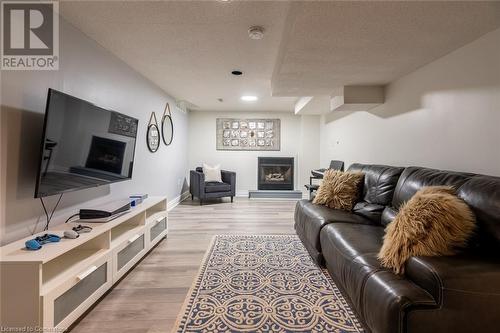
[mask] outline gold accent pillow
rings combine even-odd
[[[455,190],[451,187],[445,186],[435,186],[433,187],[425,187],[418,191],[409,201],[402,205],[394,220],[386,227],[383,245],[378,255],[383,267],[391,268],[396,274],[403,274],[405,262],[412,256],[432,256],[451,255],[455,253],[457,248],[465,246],[475,227],[475,216],[469,207],[463,200],[456,196]]]
[[[319,188],[313,201],[314,204],[319,204],[324,205],[330,208],[351,211],[359,196],[359,192],[360,186],[364,178],[364,174],[359,172],[345,172],[333,170],[327,170],[324,175],[323,181]]]

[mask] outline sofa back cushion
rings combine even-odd
[[[404,168],[382,165],[367,165],[355,163],[349,167],[349,171],[357,171],[362,172],[365,176],[362,196],[362,200],[371,204],[386,205],[390,205],[396,185],[400,176],[404,169]]]
[[[390,205],[384,209],[381,219],[381,224],[385,226],[392,222],[402,204],[410,200],[416,192],[423,187],[432,186],[450,186],[458,190],[465,182],[471,178],[475,174],[459,172],[446,171],[421,167],[407,167],[402,173],[397,183],[392,200],[392,206]]]
[[[399,179],[393,196],[392,205],[396,210],[399,210],[400,206],[411,199],[415,193],[423,187],[432,186],[451,186],[457,190],[470,178],[475,174],[439,170],[420,167],[409,167],[404,170]]]
[[[380,222],[381,214],[385,207],[391,203],[394,191],[399,178],[404,168],[382,165],[369,165],[356,163],[349,166],[349,171],[356,171],[361,172],[365,175],[363,188],[361,197],[361,201],[357,203],[353,209],[354,213],[361,215],[373,221]]]
[[[464,200],[469,205],[476,216],[478,226],[477,231],[477,239],[482,246],[491,246],[496,247],[500,246],[500,178],[496,177],[480,175],[472,177],[458,189],[458,196]]]

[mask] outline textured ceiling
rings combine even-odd
[[[329,95],[337,86],[359,84],[382,84],[387,83],[459,47],[500,26],[500,2],[357,2],[345,2],[229,1],[97,1],[61,1],[61,12],[64,18],[176,98],[188,101],[203,110],[292,111],[298,96]],[[248,39],[247,30],[251,25],[262,25],[266,31],[264,39],[257,41]],[[259,102],[243,103],[238,98],[245,93],[259,95]],[[234,69],[245,71],[243,77],[234,77],[229,72]]]
[[[428,1],[346,1],[331,1],[321,2],[292,2],[286,24],[286,33],[283,39],[272,82],[273,96],[305,96],[330,94],[334,88],[346,85],[386,84],[470,42],[488,32],[500,27],[500,2]]]

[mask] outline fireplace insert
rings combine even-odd
[[[294,190],[294,157],[258,157],[258,190]]]

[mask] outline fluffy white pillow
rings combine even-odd
[[[203,172],[205,176],[205,182],[222,182],[221,175],[221,171],[220,164],[213,166],[213,167],[204,163],[203,164]]]

